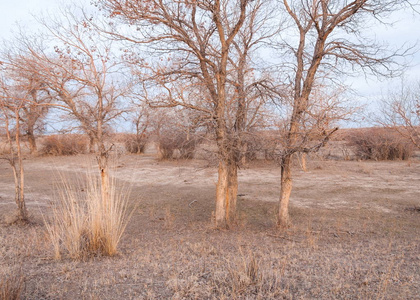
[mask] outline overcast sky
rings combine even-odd
[[[29,26],[27,27],[34,27],[36,26],[35,22],[29,22],[32,18],[31,14],[37,15],[43,11],[48,11],[46,10],[54,11],[59,7],[60,1],[54,0],[0,0],[0,33],[1,37],[9,37],[11,32],[16,26],[16,22],[19,22]]]
[[[58,11],[60,6],[74,2],[74,0],[0,0],[0,38],[9,38],[12,32],[16,27],[17,22],[21,23],[27,28],[31,30],[36,30],[37,24],[31,15],[38,15],[43,12],[47,12],[51,14]],[[374,31],[376,36],[379,41],[385,40],[389,43],[391,47],[398,47],[405,43],[412,44],[419,42],[418,48],[420,48],[420,15],[414,15],[410,12],[395,14],[394,16],[396,23],[394,27],[390,28],[368,28],[366,29]],[[372,79],[367,82],[363,76],[359,78],[353,78],[348,81],[354,89],[358,90],[364,101],[371,102],[370,99],[379,98],[381,93],[385,94],[388,88],[399,84],[399,80],[384,81],[380,82],[376,79]],[[412,59],[412,67],[407,72],[405,77],[410,80],[420,80],[420,53],[417,53]],[[78,3],[85,3],[89,6],[90,0],[77,0]]]

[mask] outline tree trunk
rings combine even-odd
[[[280,198],[277,224],[281,227],[286,227],[290,226],[290,220],[288,206],[289,208],[289,201],[292,189],[291,165],[292,159],[292,155],[288,154],[282,158],[281,167],[281,183]]]
[[[241,147],[242,148],[241,151],[242,149],[241,161],[243,165],[246,165],[248,161],[247,155],[248,149],[248,144],[244,142]]]
[[[95,146],[96,142],[94,137],[90,136],[89,137],[89,153],[95,153]]]
[[[19,221],[27,222],[28,216],[24,195],[24,172],[22,154],[20,142],[20,128],[19,124],[20,121],[18,111],[16,114],[16,132],[15,139],[17,150],[17,154],[18,168],[17,170],[15,162],[14,163],[13,169],[15,176],[15,190],[16,194],[15,197],[16,203],[18,207],[18,217]]]
[[[237,165],[234,161],[222,161],[219,162],[218,179],[216,195],[216,212],[215,216],[217,228],[227,228],[236,220],[237,214],[237,198],[238,188]]]
[[[301,167],[304,172],[307,172],[307,153],[303,152],[299,152],[301,153],[298,153],[300,164]]]
[[[227,204],[226,211],[227,224],[229,225],[236,220],[237,220],[237,204],[238,182],[238,170],[237,165],[235,161],[229,161],[228,166],[228,189],[227,193],[228,195],[227,197],[229,201]]]
[[[32,130],[28,130],[27,133],[28,141],[31,155],[32,154],[36,154],[37,152],[37,146],[35,136],[33,131]]]
[[[105,153],[101,153],[97,158],[99,170],[100,170],[101,182],[101,192],[102,202],[105,208],[107,207],[110,201],[110,188],[108,160],[107,154]]]
[[[220,161],[218,169],[218,181],[216,189],[216,203],[215,220],[217,228],[227,228],[228,225],[226,216],[227,208],[228,210],[230,205],[229,200],[228,185],[229,177],[228,173],[229,173],[228,167],[225,161]]]
[[[27,211],[24,199],[24,191],[22,187],[23,181],[23,176],[22,172],[21,167],[17,168],[15,162],[12,162],[11,165],[13,172],[14,176],[15,188],[15,200],[17,207],[17,217],[16,221],[27,221],[28,217]]]

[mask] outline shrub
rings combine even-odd
[[[63,255],[68,256],[73,259],[84,259],[91,256],[97,255],[114,256],[117,252],[117,247],[129,219],[127,212],[128,192],[117,188],[115,180],[110,180],[109,193],[109,197],[102,198],[100,182],[99,178],[88,174],[86,178],[87,185],[86,189],[82,188],[80,184],[73,186],[63,179],[59,192],[58,200],[53,206],[53,215],[49,220],[45,220],[47,230],[49,234],[54,251],[54,255],[56,259],[60,259]]]
[[[395,132],[389,130],[378,128],[359,130],[349,137],[349,145],[355,147],[355,155],[358,159],[367,160],[406,160],[410,158],[414,151],[413,145]]]
[[[20,270],[16,272],[11,274],[2,274],[0,278],[0,300],[14,300],[21,299],[22,291],[23,293],[24,283],[24,278],[21,271]]]
[[[253,161],[257,159],[258,153],[258,152],[262,150],[262,140],[261,136],[251,136],[251,135],[243,138],[242,142],[243,144],[243,159],[246,161]]]
[[[41,143],[41,148],[40,153],[44,155],[75,155],[77,154],[86,153],[87,149],[88,141],[86,137],[82,135],[77,135],[71,134],[73,135],[54,135],[48,136],[43,139]]]
[[[158,138],[158,158],[162,160],[167,159],[174,159],[178,158],[183,159],[192,159],[197,145],[201,142],[202,138],[199,134],[193,133],[188,135],[185,131],[179,130],[167,130],[162,132]]]
[[[252,161],[257,159],[260,157],[266,160],[274,160],[277,158],[276,151],[279,146],[279,139],[276,134],[276,133],[268,131],[256,131],[251,134],[244,137],[243,142],[245,146],[244,148],[245,152],[243,153],[246,161]]]
[[[127,152],[134,154],[139,154],[144,153],[146,144],[147,142],[147,138],[145,135],[141,135],[129,134],[131,135],[126,135],[124,143],[125,148]]]

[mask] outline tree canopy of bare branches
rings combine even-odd
[[[142,98],[156,107],[182,106],[200,112],[211,126],[218,148],[219,165],[215,215],[216,227],[227,227],[235,215],[238,184],[237,179],[237,170],[241,152],[241,134],[255,122],[264,97],[263,88],[264,76],[252,70],[251,52],[263,40],[273,34],[266,25],[270,15],[264,6],[268,2],[247,0],[233,1],[220,0],[214,1],[135,1],[105,0],[97,3],[108,12],[111,18],[128,24],[131,30],[110,32],[113,37],[134,44],[154,59],[149,59],[130,53],[129,57],[138,67],[140,77],[144,80]]]
[[[404,137],[408,139],[420,150],[420,82],[411,83],[403,81],[400,87],[388,93],[382,101],[383,106],[379,120],[381,124],[391,128],[399,133]]]
[[[391,76],[397,74],[403,67],[397,58],[406,55],[407,50],[401,49],[388,51],[386,47],[370,39],[365,26],[372,20],[384,21],[383,17],[405,4],[409,5],[408,1],[369,1],[365,0],[343,1],[322,0],[306,1],[281,0],[281,6],[286,13],[290,27],[283,34],[288,34],[281,43],[282,55],[291,54],[292,59],[284,64],[290,71],[286,71],[290,79],[290,91],[292,102],[292,109],[287,126],[287,132],[284,142],[285,148],[281,161],[281,186],[278,216],[278,225],[287,226],[290,222],[288,210],[290,194],[292,189],[291,163],[292,153],[309,150],[302,149],[302,132],[305,132],[305,116],[312,114],[311,98],[315,89],[321,84],[328,84],[331,88],[335,86],[340,73],[350,73],[358,69],[382,76]],[[324,127],[319,147],[324,144],[336,129]]]
[[[35,136],[36,133],[41,133],[44,128],[44,121],[49,109],[52,98],[45,84],[37,73],[37,71],[32,64],[31,66],[30,60],[21,60],[18,54],[16,57],[11,49],[4,49],[2,56],[3,63],[5,67],[5,76],[7,76],[6,84],[10,86],[13,85],[14,89],[19,92],[22,98],[22,106],[20,110],[20,122],[22,122],[21,129],[28,139],[30,151],[32,153],[37,153],[37,146]],[[25,65],[24,69],[21,65]]]
[[[102,179],[103,197],[107,197],[108,175],[108,159],[110,147],[106,145],[105,140],[106,135],[110,130],[112,122],[124,112],[119,102],[130,94],[132,83],[128,81],[124,75],[124,65],[114,52],[118,52],[113,45],[112,40],[101,37],[95,29],[91,27],[82,14],[76,10],[70,8],[65,10],[60,18],[38,19],[45,28],[47,32],[39,36],[35,35],[29,36],[22,35],[17,37],[16,42],[15,53],[7,63],[20,72],[34,74],[42,83],[42,87],[54,100],[53,107],[64,110],[71,119],[77,121],[79,128],[90,137],[92,152],[96,146],[97,159]]]

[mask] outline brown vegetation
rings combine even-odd
[[[129,184],[132,190],[128,207],[137,206],[118,245],[118,255],[112,258],[88,254],[86,259],[74,261],[66,258],[69,254],[61,247],[63,259],[55,260],[54,250],[42,221],[40,210],[48,219],[54,215],[49,203],[60,201],[52,191],[58,176],[49,166],[54,166],[73,182],[79,180],[82,185],[70,185],[80,202],[87,193],[84,167],[86,159],[95,163],[95,157],[91,155],[60,157],[37,157],[26,160],[28,207],[41,207],[33,210],[35,224],[30,226],[0,226],[0,270],[20,266],[19,259],[24,258],[22,269],[26,279],[22,297],[29,299],[53,298],[68,299],[94,298],[107,299],[133,298],[138,299],[334,299],[362,298],[367,299],[414,299],[418,296],[419,266],[417,255],[420,249],[418,199],[419,163],[415,160],[410,162],[342,161],[316,160],[315,156],[308,160],[308,172],[302,172],[295,166],[295,188],[290,212],[295,224],[287,230],[275,230],[276,218],[277,186],[281,175],[273,163],[253,162],[239,173],[239,217],[231,230],[217,230],[208,222],[212,218],[214,191],[217,168],[208,168],[205,161],[190,160],[157,162],[154,155],[146,154],[141,156],[128,155],[120,157],[115,174],[118,184]],[[9,176],[0,176],[0,215],[3,217],[13,210],[13,179]],[[0,170],[8,166],[0,161]]]
[[[4,273],[4,271],[1,271],[0,276],[0,300],[18,300],[22,299],[22,295],[24,294],[24,277],[20,269],[13,272]]]
[[[172,128],[172,130],[165,130],[161,131],[157,139],[158,149],[158,159],[162,160],[169,159],[191,159],[194,157],[194,153],[197,146],[202,140],[202,136],[200,134],[193,132],[189,133],[184,131],[181,129]]]
[[[355,131],[349,138],[348,145],[355,148],[355,156],[357,159],[368,160],[406,160],[410,159],[414,151],[414,146],[411,141],[405,138],[392,129],[382,128],[371,128],[363,130]]]
[[[55,155],[53,156],[62,155],[73,155],[82,154],[87,152],[88,145],[88,141],[87,137],[83,135],[73,134],[68,134],[64,135],[51,135],[43,137],[40,143],[41,145],[39,153],[43,155]]]
[[[148,139],[145,135],[129,134],[125,134],[124,137],[124,142],[125,150],[129,153],[135,154],[139,154],[144,153],[146,145]]]

